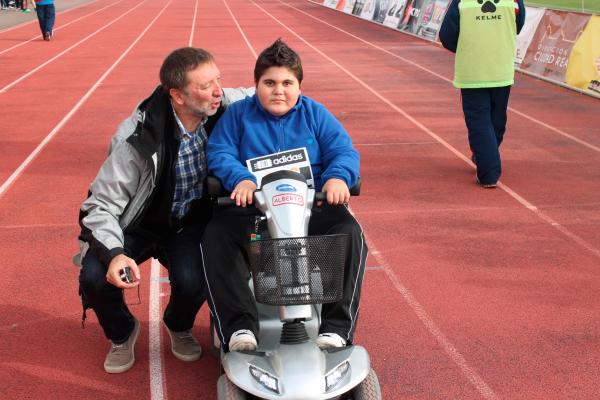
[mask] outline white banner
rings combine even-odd
[[[520,66],[536,31],[539,23],[545,12],[545,8],[526,7],[526,16],[525,23],[521,31],[517,37],[517,45],[515,63],[516,68]]]

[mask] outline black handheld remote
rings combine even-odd
[[[123,282],[128,283],[133,283],[134,281],[130,267],[126,266],[125,268],[121,270],[120,277]]]

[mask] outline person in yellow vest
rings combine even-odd
[[[506,114],[511,86],[514,82],[514,66],[516,46],[516,35],[520,32],[525,20],[525,8],[523,0],[452,0],[440,29],[439,38],[445,48],[455,53],[455,69],[453,85],[461,90],[462,106],[468,133],[469,144],[472,152],[472,159],[477,168],[476,177],[478,183],[485,188],[492,188],[496,186],[502,172],[499,147],[502,142],[507,120]]]

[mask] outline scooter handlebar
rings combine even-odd
[[[216,202],[217,206],[220,207],[228,207],[235,206],[235,200],[234,200],[229,197],[217,197]],[[325,192],[316,192],[315,194],[314,201],[325,201],[327,200],[327,196]]]
[[[229,197],[218,197],[216,201],[217,206],[220,207],[226,207],[235,206],[235,200],[234,200]]]
[[[228,197],[216,197],[216,203],[218,207],[228,207],[235,206],[235,201]],[[315,192],[314,202],[321,201],[327,201],[327,196],[325,192]],[[361,185],[360,180],[357,184],[350,189],[350,196],[356,196],[360,195],[360,189]],[[220,187],[221,187],[219,182],[215,180]],[[213,193],[218,193],[217,191]]]

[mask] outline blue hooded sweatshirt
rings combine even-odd
[[[359,155],[352,145],[350,137],[337,119],[321,104],[305,96],[300,96],[296,105],[281,117],[274,116],[264,109],[255,95],[230,105],[213,130],[207,145],[207,158],[209,170],[221,181],[226,190],[231,191],[241,180],[250,180],[256,183],[256,179],[246,166],[246,160],[266,155],[302,147],[307,149],[315,183],[315,190],[320,191],[327,180],[333,178],[342,179],[350,188],[357,183],[359,176]]]

